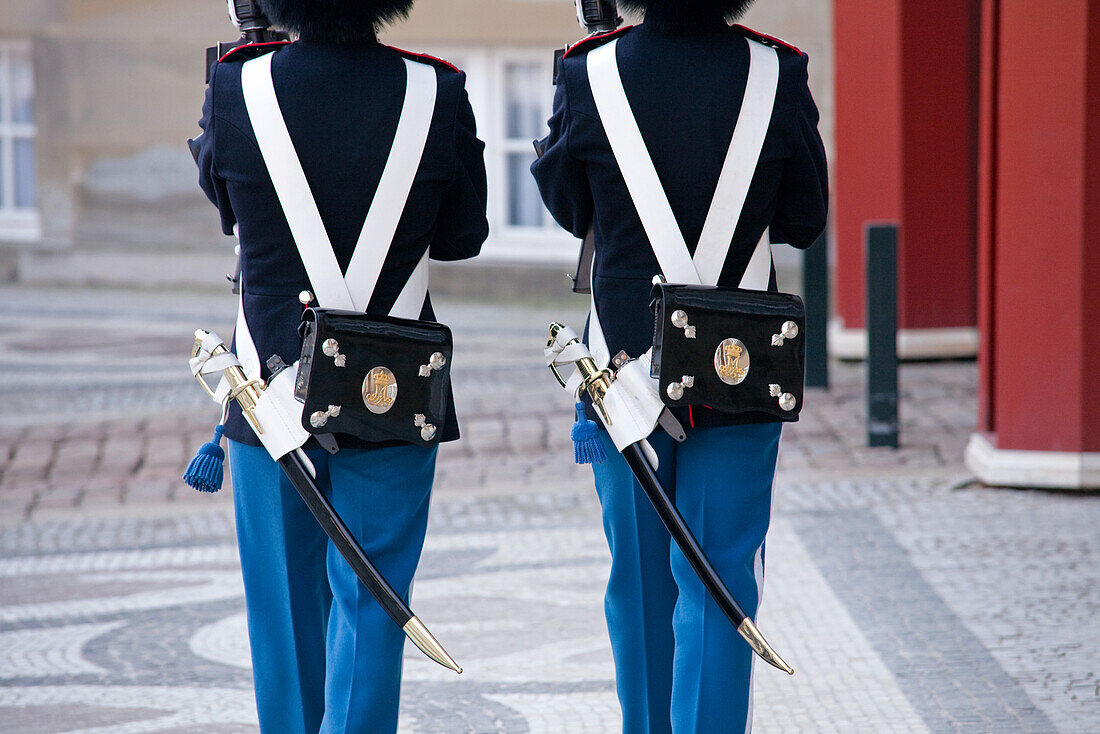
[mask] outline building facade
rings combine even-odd
[[[210,284],[232,265],[232,243],[218,231],[217,219],[199,192],[185,140],[196,135],[204,88],[204,48],[235,37],[222,0],[0,0],[0,275],[32,282],[124,282],[157,286],[173,283]],[[564,265],[574,260],[577,244],[546,215],[527,169],[533,157],[532,140],[544,134],[553,94],[551,83],[553,50],[583,36],[570,0],[418,0],[409,21],[384,31],[384,42],[445,57],[469,73],[468,86],[486,148],[490,193],[491,236],[484,249],[484,262]],[[823,133],[832,146],[831,2],[792,0],[753,8],[745,23],[784,37],[806,49],[813,57],[812,84],[823,113]]]

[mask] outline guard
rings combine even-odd
[[[560,224],[579,238],[593,232],[592,307],[584,339],[599,367],[619,367],[624,357],[667,362],[652,395],[678,419],[687,435],[681,443],[658,429],[649,436],[647,449],[658,478],[746,614],[755,618],[762,590],[765,541],[782,421],[792,419],[800,402],[801,386],[765,382],[749,403],[721,404],[702,399],[703,391],[759,380],[770,370],[746,357],[798,344],[796,311],[784,312],[761,346],[739,338],[701,345],[712,336],[707,307],[696,296],[714,286],[749,291],[777,291],[769,244],[783,241],[801,249],[810,246],[824,228],[828,205],[825,153],[817,128],[818,113],[807,86],[807,56],[791,45],[732,23],[752,1],[706,2],[699,0],[631,0],[622,6],[644,12],[643,24],[588,38],[567,50],[557,70],[557,88],[549,136],[536,146],[543,152],[532,168],[547,207]],[[680,549],[675,547],[619,450],[627,440],[600,432],[607,460],[593,465],[612,561],[605,605],[626,734],[750,731],[752,652],[710,597]],[[654,352],[654,298],[661,320],[655,327],[665,352]]]
[[[259,6],[274,25],[298,38],[292,43],[244,45],[223,56],[212,68],[196,150],[202,188],[220,211],[224,232],[240,236],[241,298],[233,349],[247,378],[263,380],[284,424],[279,437],[258,436],[235,403],[225,422],[261,731],[275,733],[396,732],[403,636],[327,538],[274,458],[302,449],[315,479],[366,553],[406,603],[422,550],[438,443],[459,438],[449,383],[449,333],[435,321],[427,289],[428,261],[475,257],[487,235],[485,167],[462,72],[444,61],[380,45],[375,28],[406,16],[414,2],[260,0]],[[340,330],[364,314],[402,339],[400,364],[365,365],[372,346]],[[357,430],[364,415],[382,413],[383,430]],[[306,312],[308,341],[304,353],[300,329]],[[307,412],[294,395],[300,399],[319,403]],[[407,402],[421,392],[426,407]],[[353,382],[357,407],[344,389]]]

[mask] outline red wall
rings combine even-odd
[[[899,325],[905,329],[976,326],[976,218],[978,87],[978,3],[967,0],[924,0],[902,3],[901,71],[902,79],[903,248],[899,261]]]
[[[1100,452],[1100,411],[1095,393],[1100,385],[1100,138],[1100,2],[1089,2],[1086,25],[1089,35],[1086,41],[1086,144],[1084,167],[1087,173],[1084,210],[1085,238],[1081,245],[1082,262],[1080,285],[1084,320],[1082,324],[1083,355],[1080,392],[1082,399],[1078,407],[1082,416],[1082,451]]]
[[[901,191],[901,124],[899,112],[901,95],[900,76],[897,72],[900,43],[900,0],[835,0],[834,9],[836,60],[836,160],[834,166],[835,214],[837,237],[836,287],[837,312],[848,328],[864,328],[864,284],[863,222],[869,220],[900,221],[902,212]]]
[[[985,334],[993,351],[989,383],[981,387],[992,392],[992,425],[999,448],[1078,452],[1100,450],[1100,424],[1094,404],[1100,370],[1100,327],[1096,325],[1100,266],[1096,235],[1100,214],[1100,53],[1100,0],[1054,0],[1042,4],[1018,0],[999,0],[1000,16],[997,76],[994,218],[989,257],[992,294],[991,330]]]
[[[874,219],[899,221],[899,327],[909,329],[975,326],[976,318],[977,52],[978,0],[927,0],[917,3],[900,0],[836,0],[836,160],[834,168],[837,238],[837,311],[847,328],[864,327],[864,264],[863,223]]]
[[[979,276],[978,281],[978,319],[982,342],[978,357],[980,385],[978,411],[978,425],[980,432],[993,432],[995,396],[995,354],[992,336],[995,330],[995,282],[994,273],[997,161],[998,142],[997,131],[997,103],[999,44],[999,0],[982,0],[980,23],[980,109],[977,219],[978,225]]]

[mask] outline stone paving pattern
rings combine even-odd
[[[230,333],[234,302],[225,295],[84,290],[55,292],[2,287],[0,298],[0,446],[0,733],[256,732],[230,492],[207,496],[188,489],[178,479],[194,450],[209,438],[217,413],[186,372],[186,353],[196,326]],[[831,390],[809,390],[802,420],[784,430],[761,627],[798,671],[792,679],[758,666],[754,725],[757,732],[1048,732],[1087,734],[1100,731],[1100,496],[999,490],[975,486],[962,464],[962,449],[974,428],[976,371],[972,362],[904,364],[901,374],[902,449],[865,448],[863,366],[833,363]],[[456,333],[454,378],[464,440],[442,447],[425,556],[417,579],[414,608],[468,670],[460,679],[410,651],[406,659],[401,732],[614,733],[620,727],[601,603],[608,561],[588,469],[571,464],[570,404],[540,364],[545,325],[551,318],[582,324],[584,303],[556,304],[489,306],[447,301],[436,308]]]

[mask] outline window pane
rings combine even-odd
[[[513,226],[538,227],[542,225],[543,206],[537,187],[529,170],[534,155],[520,154],[509,154],[507,158],[508,192],[509,192],[508,223]]]
[[[545,114],[543,110],[543,100],[553,92],[547,74],[540,63],[509,63],[505,69],[506,125],[507,137],[511,139],[533,139],[538,137],[545,124]]]
[[[10,92],[9,88],[10,68],[10,63],[9,54],[4,45],[0,42],[0,123],[7,123],[11,121],[8,118],[8,103]]]
[[[36,204],[35,144],[33,139],[14,139],[14,149],[15,207],[20,208],[33,208]]]
[[[10,67],[12,110],[12,120],[17,123],[34,123],[34,88],[31,56],[29,50],[13,50],[9,56]]]

